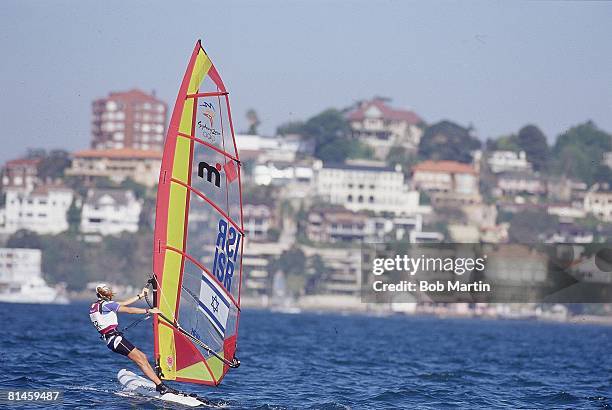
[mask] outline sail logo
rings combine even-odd
[[[236,167],[233,161],[228,161],[223,167],[220,163],[216,163],[214,167],[208,163],[204,161],[200,161],[198,165],[198,177],[205,179],[219,188],[221,183],[221,171],[223,170],[225,173],[226,179],[228,183],[232,183],[237,177],[237,172]]]
[[[202,113],[204,116],[208,118],[211,129],[214,126],[213,123],[215,116],[215,109],[213,104],[205,101],[201,103],[200,102],[199,106],[204,108],[203,112]]]
[[[240,245],[242,236],[233,225],[229,224],[225,219],[220,219],[218,225],[218,231],[216,240],[212,274],[213,274],[228,292],[231,292],[231,286],[236,264],[240,251]]]
[[[206,180],[211,183],[214,183],[215,186],[220,187],[220,179],[221,175],[220,173],[222,168],[221,164],[217,163],[213,166],[204,161],[200,161],[198,165],[198,177],[203,178],[206,171]],[[214,182],[212,181],[214,177]]]

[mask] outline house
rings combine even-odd
[[[136,199],[133,192],[128,190],[112,189],[90,189],[84,202],[82,207],[80,228],[81,232],[89,234],[98,234],[103,236],[110,235],[116,235],[122,232],[137,232],[139,227],[139,220],[142,209],[142,203]]]
[[[479,191],[478,182],[478,172],[471,165],[449,160],[437,161],[428,160],[415,165],[412,169],[412,183],[415,188],[427,192],[431,198],[432,204],[437,207],[454,206],[460,206],[470,204],[476,204],[482,201]]]
[[[344,242],[363,241],[372,234],[372,227],[368,222],[368,215],[362,212],[354,212],[339,206],[333,207],[315,207],[308,213],[306,229],[306,234],[309,240],[316,242]]]
[[[348,113],[347,117],[352,133],[352,137],[360,140],[373,148],[377,158],[384,159],[388,153],[390,148],[394,146],[401,146],[411,150],[417,149],[423,132],[421,128],[423,121],[419,116],[412,111],[390,107],[384,98],[375,98],[371,100],[359,102],[356,108]]]
[[[2,170],[2,186],[5,188],[20,188],[28,191],[32,190],[38,181],[38,172],[37,167],[41,160],[38,158],[26,158],[7,161]]]
[[[612,222],[612,192],[606,184],[594,184],[587,193],[584,198],[584,210],[588,213],[592,213],[597,218],[607,222]]]
[[[66,175],[78,176],[88,178],[103,177],[107,177],[116,182],[121,182],[129,177],[136,182],[151,188],[156,185],[158,181],[161,164],[162,153],[157,151],[126,148],[116,149],[87,150],[79,151],[74,153],[72,163],[70,168],[66,170]]]
[[[587,229],[578,225],[571,223],[561,223],[552,234],[545,238],[545,243],[565,243],[588,244],[593,243],[594,238],[594,234]]]
[[[523,172],[503,172],[498,175],[494,194],[499,197],[504,196],[510,196],[524,194],[536,196],[546,194],[546,185],[537,173]]]
[[[314,172],[312,166],[304,164],[291,164],[267,162],[255,165],[253,172],[253,179],[256,185],[271,185],[278,186],[285,185],[289,183],[300,183],[309,184],[313,181]]]
[[[525,151],[516,152],[507,150],[497,150],[492,152],[487,160],[489,166],[492,172],[498,174],[496,173],[511,171],[531,171],[532,165],[527,161],[527,157]]]
[[[441,241],[444,237],[438,232],[423,232],[423,219],[422,215],[392,217],[374,216],[362,211],[351,211],[340,206],[315,206],[308,213],[306,224],[306,235],[310,241],[322,243],[353,242],[384,242],[389,236],[396,240],[409,239],[411,243],[422,242]]]
[[[0,232],[10,234],[22,229],[26,229],[41,234],[56,234],[66,231],[69,227],[67,213],[72,203],[75,194],[69,189],[61,186],[49,185],[39,186],[28,192],[18,188],[6,188],[6,194],[5,205]]]
[[[298,153],[312,154],[313,148],[312,142],[306,141],[298,135],[294,135],[269,137],[251,134],[236,135],[236,144],[242,160],[251,159],[256,159],[260,162],[274,161],[275,162],[294,162]]]
[[[411,189],[405,182],[405,178],[400,165],[392,168],[381,162],[360,160],[362,161],[353,160],[345,163],[324,163],[316,160],[313,166],[315,171],[314,185],[316,195],[321,199],[332,204],[340,205],[350,210],[357,211],[387,212],[396,215],[411,215],[421,213],[427,213],[428,209],[419,205],[419,192]]]
[[[245,234],[250,240],[257,241],[261,241],[269,239],[269,230],[276,227],[273,205],[260,203],[261,204],[245,203],[243,206],[243,225]]]

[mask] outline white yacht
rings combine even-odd
[[[61,286],[50,287],[42,277],[41,268],[41,251],[37,249],[0,248],[0,302],[17,303],[39,303],[46,304],[48,303],[65,304],[69,302],[65,295],[65,289]]]

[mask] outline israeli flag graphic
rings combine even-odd
[[[222,338],[224,338],[230,307],[230,301],[226,296],[222,287],[218,285],[215,281],[203,273],[199,297],[199,307],[208,318],[215,328],[220,334]]]

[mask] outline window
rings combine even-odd
[[[369,203],[374,203],[374,198],[375,197],[371,196],[369,198]]]
[[[348,195],[347,200],[348,202],[352,202],[353,201],[353,197],[352,195]]]

